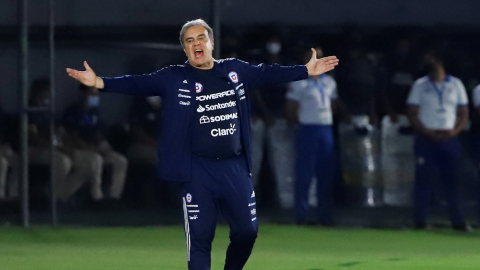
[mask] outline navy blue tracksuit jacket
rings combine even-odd
[[[196,97],[195,82],[192,72],[193,67],[187,62],[183,65],[170,66],[150,74],[109,78],[103,77],[105,87],[101,92],[109,92],[148,96],[161,96],[164,102],[163,129],[159,136],[159,144],[158,148],[159,162],[157,170],[159,177],[164,180],[182,182],[189,182],[192,178],[192,133],[195,109],[194,102]],[[241,140],[247,156],[249,171],[251,171],[251,152],[250,119],[249,105],[245,97],[249,91],[262,85],[284,83],[304,79],[308,77],[306,66],[281,66],[276,64],[272,65],[252,65],[237,59],[225,59],[223,60],[215,60],[213,70],[218,77],[228,79],[234,87],[236,94],[237,105],[240,117],[241,131]],[[228,76],[234,71],[238,76],[233,80]],[[178,89],[189,89],[189,93],[182,92]]]

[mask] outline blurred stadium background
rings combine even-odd
[[[412,133],[391,132],[403,126],[388,126],[384,119],[389,115],[382,94],[389,89],[385,74],[390,72],[392,58],[399,45],[407,43],[412,59],[410,72],[418,77],[422,76],[422,55],[431,48],[444,54],[447,72],[463,80],[471,101],[471,91],[480,81],[480,22],[478,18],[479,0],[341,0],[274,0],[125,1],[87,0],[56,1],[48,0],[0,0],[0,106],[7,114],[6,139],[18,154],[21,150],[21,119],[23,95],[37,78],[53,78],[55,90],[55,118],[60,119],[66,108],[77,99],[78,84],[64,73],[66,67],[81,69],[85,59],[101,77],[148,73],[172,64],[180,64],[187,60],[178,41],[179,28],[188,20],[203,18],[215,28],[217,58],[234,57],[254,63],[266,61],[265,44],[273,35],[282,41],[282,64],[300,64],[306,48],[319,45],[327,55],[336,55],[342,61],[333,74],[337,81],[339,95],[354,118],[354,123],[335,122],[336,140],[342,168],[337,177],[335,191],[335,220],[339,229],[293,226],[294,214],[292,208],[281,208],[275,178],[291,176],[281,175],[271,167],[267,148],[263,158],[256,189],[260,226],[260,235],[251,260],[245,269],[480,269],[478,232],[466,235],[444,230],[449,224],[442,192],[435,192],[431,222],[438,230],[423,232],[411,231],[412,222],[413,152],[403,150],[412,148]],[[68,207],[52,207],[49,166],[29,166],[29,194],[18,199],[0,202],[0,269],[185,269],[181,206],[176,185],[153,178],[153,168],[130,163],[121,205],[92,205],[87,188],[83,188]],[[472,106],[468,128],[460,135],[464,150],[459,181],[469,224],[478,224],[479,179],[475,158],[475,143],[480,122]],[[129,113],[134,99],[130,96],[101,94],[100,109],[112,146],[123,154],[128,144]],[[226,227],[221,226],[214,247],[214,266],[219,268],[225,255],[220,253],[228,243]],[[103,179],[109,179],[108,168]],[[24,231],[22,227],[34,227]],[[52,223],[56,229],[48,228]]]

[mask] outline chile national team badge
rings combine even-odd
[[[233,81],[231,82],[238,83],[238,77],[237,73],[232,71],[233,72],[231,72],[228,74],[229,78]]]
[[[187,203],[191,203],[192,199],[192,195],[189,193],[186,194],[186,199]]]
[[[203,90],[203,85],[200,83],[196,82],[195,85],[196,89],[196,93],[201,93]]]

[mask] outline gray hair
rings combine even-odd
[[[211,27],[202,19],[198,19],[190,21],[189,21],[183,25],[183,26],[180,32],[180,42],[183,48],[184,48],[184,36],[187,29],[194,26],[202,26],[206,29],[208,33],[209,39],[213,41],[214,40],[213,31]]]

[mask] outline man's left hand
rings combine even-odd
[[[331,56],[318,59],[317,60],[317,55],[316,51],[313,47],[312,50],[312,56],[309,62],[305,65],[308,71],[308,75],[311,76],[318,76],[322,74],[332,70],[338,65],[339,61],[337,57],[335,56]]]

